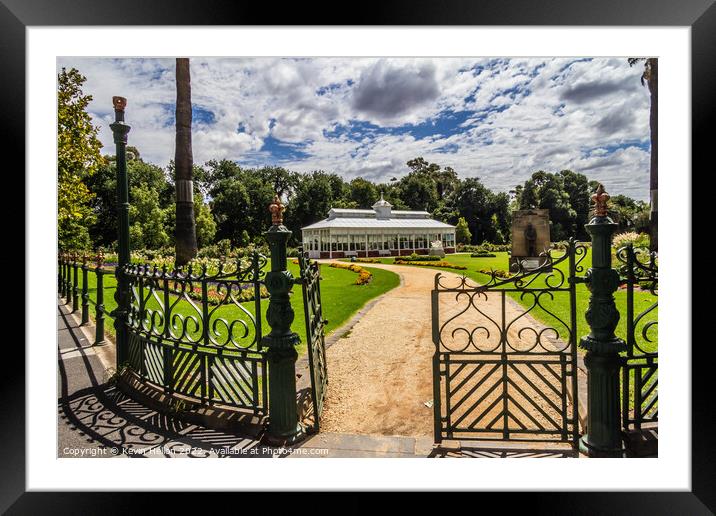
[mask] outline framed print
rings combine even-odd
[[[532,2],[386,4],[316,21],[291,7],[270,10],[254,4],[175,2],[89,6],[3,0],[4,110],[8,150],[24,147],[27,251],[25,270],[25,350],[10,345],[3,391],[5,411],[2,507],[10,512],[89,512],[122,501],[121,490],[282,490],[519,491],[558,512],[649,513],[714,511],[712,428],[707,348],[692,337],[692,322],[705,304],[693,301],[691,191],[706,153],[706,129],[713,121],[715,7],[709,2],[559,2],[546,9]]]

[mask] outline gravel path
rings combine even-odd
[[[327,359],[329,383],[321,424],[322,430],[347,433],[418,436],[430,436],[433,431],[433,408],[425,405],[433,399],[432,358],[435,349],[432,341],[431,302],[430,291],[434,288],[435,269],[370,263],[370,267],[394,271],[401,276],[401,285],[383,295],[354,326],[350,332],[327,349]],[[458,319],[460,326],[486,325],[484,314],[500,323],[501,305],[499,294],[489,294],[478,303],[483,315],[472,309]],[[527,347],[534,338],[534,331],[519,332],[524,328],[540,330],[540,326],[528,315],[517,319],[509,331],[509,341],[515,345]],[[442,295],[440,299],[441,322],[466,307],[465,298],[457,302],[454,296]],[[530,393],[521,378],[515,377],[514,382],[552,418],[558,414],[546,403]],[[508,321],[516,318],[526,310],[508,299],[506,310]],[[538,409],[529,407],[527,413],[518,416],[525,424],[530,417],[540,422],[544,420]],[[443,272],[444,284],[457,285],[460,278],[456,273]],[[484,345],[499,342],[499,336],[493,324],[489,339],[483,339]],[[479,380],[479,375],[471,379],[468,388]],[[529,406],[528,400],[520,399],[520,405]],[[492,396],[484,401],[488,404],[493,400]]]

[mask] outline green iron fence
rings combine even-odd
[[[645,290],[656,296],[658,295],[658,271],[657,254],[645,248],[635,247],[630,244],[618,250],[616,256],[620,265],[618,269],[627,294],[626,318],[627,330],[626,341],[627,347],[622,368],[622,426],[625,431],[641,429],[643,424],[658,422],[658,348],[655,339],[658,321],[647,316],[658,311],[658,300],[641,309],[635,306],[635,294],[636,289]]]
[[[71,305],[71,313],[81,311],[81,325],[87,325],[93,316],[95,324],[95,334],[94,345],[101,345],[106,342],[105,333],[105,319],[109,315],[105,309],[104,298],[105,283],[104,278],[108,273],[111,277],[114,273],[103,266],[103,258],[101,254],[97,255],[94,265],[89,262],[86,255],[81,255],[77,253],[67,253],[63,252],[58,255],[58,292],[61,298],[65,298],[65,304]],[[94,276],[95,288],[91,288],[90,278]]]
[[[122,270],[130,291],[127,325],[128,341],[124,353],[130,370],[144,381],[162,389],[167,395],[180,394],[202,404],[250,409],[256,414],[265,414],[267,410],[267,370],[265,354],[262,348],[262,315],[261,300],[263,296],[266,258],[255,252],[247,265],[239,259],[232,265],[221,264],[215,272],[209,272],[205,265],[198,270],[192,266],[172,270],[146,265],[129,264]]]

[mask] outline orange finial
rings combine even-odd
[[[283,212],[285,208],[280,199],[277,193],[268,208],[272,216],[272,225],[281,225],[283,222]]]
[[[596,192],[591,196],[592,201],[595,203],[594,214],[597,217],[606,217],[608,213],[608,209],[607,205],[610,198],[610,196],[605,190],[602,184],[600,183],[597,188]]]

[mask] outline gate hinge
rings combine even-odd
[[[568,283],[573,284],[586,283],[584,284],[589,283],[589,277],[587,276],[572,276],[568,278]]]

